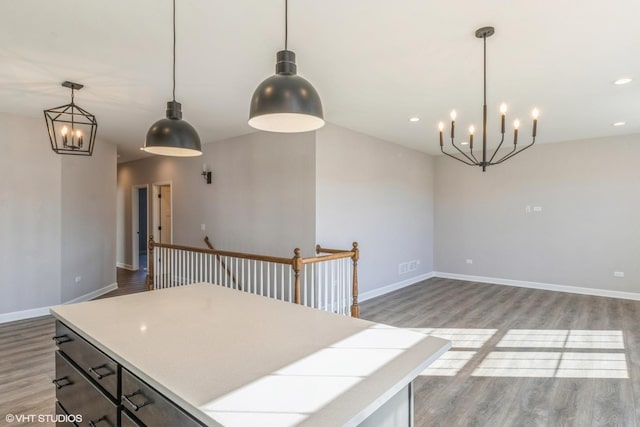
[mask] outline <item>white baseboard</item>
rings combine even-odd
[[[430,272],[417,276],[379,288],[359,294],[358,301],[361,302],[386,294],[394,291],[434,277],[434,273]]]
[[[633,300],[640,301],[640,293],[579,287],[518,280],[506,279],[478,276],[441,272],[433,272],[432,277],[444,278],[468,281],[494,284],[536,289],[547,290],[570,293],[586,295],[606,297]]]
[[[103,295],[116,289],[118,286],[117,282],[111,284],[99,289],[83,295],[79,297],[75,298],[64,303],[65,304],[70,304],[87,301],[91,300],[95,298]]]
[[[3,323],[45,316],[50,314],[49,307],[42,307],[19,311],[0,314],[0,324]],[[66,302],[63,304],[69,304],[86,301],[90,300],[114,290],[118,287],[117,283],[113,283],[102,288]]]
[[[0,314],[0,324],[15,321],[33,318],[49,315],[49,307],[41,307],[37,308],[19,311]]]
[[[132,265],[119,262],[117,262],[116,265],[116,267],[126,269],[131,271],[135,271]]]

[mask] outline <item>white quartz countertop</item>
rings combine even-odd
[[[196,284],[57,307],[51,309],[52,314],[111,357],[207,425],[242,426],[328,426],[357,425],[410,382],[423,370],[451,346],[448,341],[411,331],[329,313],[209,284]]]

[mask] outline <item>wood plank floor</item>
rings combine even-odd
[[[436,335],[449,334],[454,340],[454,347],[448,355],[465,356],[430,370],[433,375],[420,376],[415,383],[416,426],[640,426],[640,302],[569,294],[443,279],[432,279],[361,304],[362,318],[401,327],[418,328]],[[7,414],[53,414],[54,390],[51,384],[54,374],[53,319],[49,316],[0,325],[0,425],[8,425],[3,418]],[[118,270],[119,289],[104,297],[144,291],[144,274]],[[629,378],[606,378],[622,371]],[[44,422],[20,425],[48,426]],[[500,357],[509,354],[512,360]]]
[[[432,335],[453,336],[454,346],[450,352],[457,360],[446,362],[445,357],[415,381],[415,422],[417,426],[640,426],[640,302],[444,279],[432,279],[361,304],[361,318],[400,327],[419,328],[426,331],[436,328]]]
[[[50,315],[38,318],[0,324],[0,426],[27,426],[52,427],[56,424],[39,422],[23,423],[7,423],[6,418],[7,414],[41,415],[54,415],[55,389],[51,382],[55,375],[54,357],[55,345],[52,340],[54,333],[54,320]],[[104,298],[132,293],[142,292],[146,289],[144,283],[145,271],[133,272],[118,268],[117,277],[119,288],[99,298]]]

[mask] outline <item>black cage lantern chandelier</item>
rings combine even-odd
[[[476,158],[473,152],[473,141],[475,130],[474,126],[469,126],[469,141],[461,144],[468,144],[469,148],[468,154],[455,144],[455,122],[457,114],[455,110],[451,112],[451,124],[450,131],[451,145],[459,152],[461,156],[457,156],[444,151],[444,137],[443,133],[445,126],[443,122],[439,122],[439,139],[441,152],[446,155],[467,165],[482,167],[482,171],[486,171],[487,166],[497,165],[509,159],[534,145],[536,139],[537,129],[538,110],[534,109],[532,113],[533,122],[532,127],[532,138],[530,143],[522,147],[518,148],[517,144],[518,140],[518,130],[520,126],[520,122],[517,118],[513,124],[514,131],[513,138],[513,146],[511,150],[497,159],[495,159],[497,154],[505,140],[505,123],[507,107],[504,103],[500,106],[501,122],[501,138],[497,147],[489,159],[488,157],[486,128],[487,120],[487,108],[486,95],[487,91],[486,74],[486,39],[494,34],[495,30],[494,27],[485,27],[478,29],[475,33],[475,37],[483,39],[484,49],[484,54],[483,61],[484,65],[483,72],[484,77],[483,96],[484,94],[483,107],[482,138],[482,155],[481,159]]]
[[[44,111],[48,131],[52,149],[58,154],[79,155],[92,156],[97,129],[97,122],[94,115],[88,112],[76,104],[74,99],[75,91],[84,88],[82,84],[66,81],[61,85],[71,89],[71,103],[57,107],[52,108]]]

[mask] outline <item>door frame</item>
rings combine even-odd
[[[139,271],[139,237],[137,232],[139,225],[139,189],[147,189],[147,227],[145,231],[145,241],[148,241],[149,231],[149,223],[148,219],[149,207],[149,184],[133,185],[132,187],[131,223],[131,229],[132,231],[131,236],[132,240],[131,244],[132,250],[132,271]],[[148,246],[147,251],[148,253]]]
[[[160,181],[152,183],[153,210],[152,208],[152,234],[155,242],[160,242],[160,236],[158,232],[158,227],[160,224],[160,203],[158,197],[160,193],[160,186],[170,186],[171,196],[170,206],[171,214],[171,228],[170,243],[173,243],[174,222],[173,211],[174,192],[172,184],[172,181]]]

